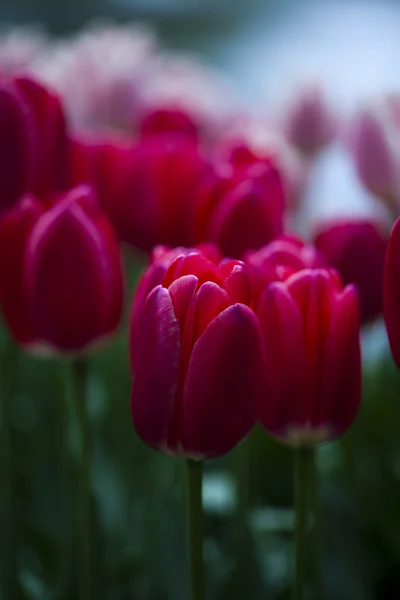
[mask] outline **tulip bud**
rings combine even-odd
[[[35,348],[44,346],[60,352],[79,352],[109,335],[117,328],[121,315],[123,296],[122,270],[118,246],[113,232],[105,216],[97,209],[95,197],[90,189],[82,186],[67,193],[46,211],[39,201],[25,197],[17,206],[6,213],[0,223],[0,299],[6,322],[12,334],[19,343]]]
[[[388,243],[384,271],[383,298],[383,306],[384,318],[391,350],[393,358],[398,368],[400,369],[400,286],[399,272],[400,258],[400,217],[395,223],[391,232]]]
[[[73,183],[90,182],[94,187],[98,195],[100,204],[112,223],[120,239],[146,252],[150,252],[156,244],[165,244],[171,246],[187,245],[188,237],[185,218],[189,203],[206,166],[197,144],[184,136],[154,135],[144,139],[136,146],[124,140],[107,140],[92,142],[75,141],[72,153]]]
[[[300,150],[307,155],[313,155],[333,140],[337,130],[337,125],[336,118],[328,105],[322,89],[317,85],[313,85],[299,90],[297,95],[294,96],[285,116],[284,130],[289,140]]]
[[[328,222],[317,230],[314,241],[316,246],[326,258],[327,264],[339,272],[342,280],[345,285],[352,283],[357,287],[360,302],[362,323],[369,322],[382,314],[382,293],[384,264],[387,241],[387,237],[379,225],[366,219],[356,219],[358,220]]]
[[[252,306],[256,309],[262,293],[265,293],[270,283],[286,279],[290,275],[307,268],[314,268],[326,266],[326,262],[322,254],[311,244],[304,243],[301,239],[293,236],[283,235],[257,251],[246,253],[244,260],[248,267],[250,275],[252,288]]]
[[[24,193],[33,193],[43,198],[55,191],[65,189],[67,178],[68,141],[63,113],[59,100],[35,81],[27,78],[14,78],[0,88],[0,157],[1,161],[0,190],[0,212],[13,206]]]
[[[215,243],[224,255],[241,258],[247,250],[258,249],[282,233],[284,201],[282,185],[279,174],[269,159],[258,159],[247,147],[241,146],[234,149],[226,161],[217,160],[211,171],[205,174],[189,210],[188,225],[191,231],[191,242],[195,244],[205,240]]]
[[[52,192],[65,190],[67,185],[68,169],[68,159],[69,141],[67,135],[65,118],[59,98],[33,79],[20,77],[14,80],[14,84],[32,111],[35,140],[35,165],[32,184],[28,190],[41,198]]]
[[[196,459],[213,458],[228,452],[250,431],[254,423],[256,395],[259,391],[261,364],[261,336],[257,319],[248,306],[250,290],[250,284],[245,265],[239,261],[225,260],[218,264],[208,259],[199,250],[178,255],[165,273],[161,284],[152,289],[145,302],[140,299],[140,318],[133,342],[141,351],[132,353],[134,378],[131,402],[132,417],[137,433],[145,443],[158,450],[172,454]]]
[[[199,130],[198,126],[190,115],[184,109],[169,107],[159,108],[147,113],[139,124],[140,133],[142,138],[154,135],[165,134],[170,134],[181,135],[196,140],[199,136]]]
[[[322,269],[305,269],[288,277],[285,281],[272,283],[257,311],[263,336],[266,362],[265,375],[269,391],[259,403],[259,418],[266,430],[274,436],[294,446],[306,446],[333,439],[343,433],[351,424],[356,414],[360,401],[361,378],[358,304],[356,291],[351,285],[343,289],[335,272]]]
[[[374,194],[384,201],[393,212],[398,213],[400,189],[400,132],[385,103],[359,111],[350,127],[349,140],[349,146],[359,176],[364,185]]]

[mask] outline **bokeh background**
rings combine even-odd
[[[400,2],[375,1],[205,0],[76,0],[63,2],[44,0],[1,0],[0,19],[3,27],[34,23],[57,36],[73,33],[94,19],[111,18],[121,22],[138,21],[155,29],[166,48],[197,54],[228,81],[231,95],[253,111],[277,102],[302,78],[317,75],[325,81],[330,99],[339,112],[350,111],[370,95],[400,89]],[[185,542],[181,495],[182,464],[143,447],[133,432],[129,411],[130,378],[125,335],[123,331],[115,344],[91,359],[89,403],[94,445],[93,466],[96,583],[96,600],[186,600]],[[355,425],[340,441],[320,448],[324,569],[327,600],[382,600],[400,598],[400,378],[391,361],[381,321],[363,333],[365,374],[363,405]],[[18,561],[21,598],[40,600],[76,598],[74,539],[74,467],[68,456],[78,450],[65,364],[60,360],[45,361],[19,355],[13,413],[13,439],[16,450],[13,471],[16,499]],[[205,550],[210,600],[288,599],[292,541],[292,477],[290,452],[256,429],[247,442],[229,456],[207,465],[204,489],[204,503],[206,514]],[[334,213],[356,208],[361,212],[371,210],[371,199],[356,177],[347,157],[335,144],[317,159],[308,194],[315,211]],[[127,253],[130,277],[129,287],[132,291],[142,264]],[[67,444],[60,442],[67,430]]]

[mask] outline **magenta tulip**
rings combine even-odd
[[[270,434],[294,446],[306,446],[333,439],[343,433],[351,424],[356,414],[360,401],[361,373],[359,335],[359,309],[356,291],[352,285],[343,289],[337,273],[324,269],[305,269],[289,276],[286,280],[272,283],[257,310],[264,341],[266,392],[259,405],[259,417],[262,424]]]
[[[227,452],[249,433],[254,423],[256,397],[260,389],[261,351],[261,336],[258,321],[248,305],[250,297],[250,281],[244,264],[238,261],[226,260],[217,264],[198,251],[178,255],[164,274],[161,284],[152,289],[144,303],[140,297],[140,319],[135,330],[134,346],[141,349],[132,353],[134,376],[131,404],[132,417],[137,433],[145,443],[159,451],[194,459],[214,458]]]
[[[118,326],[122,311],[123,291],[122,269],[117,241],[108,221],[97,207],[95,197],[91,189],[83,186],[74,189],[62,196],[48,209],[36,198],[24,197],[16,207],[6,212],[0,222],[0,300],[6,323],[15,339],[21,344],[35,350],[45,347],[58,352],[80,352],[112,334]]]

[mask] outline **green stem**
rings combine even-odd
[[[12,403],[14,391],[17,360],[17,349],[9,338],[5,336],[3,352],[1,359],[1,374],[2,378],[1,393],[2,415],[2,436],[3,484],[2,488],[3,502],[2,553],[2,585],[4,598],[18,598],[18,576],[15,507],[15,501],[13,483],[13,451],[12,428]]]
[[[235,531],[238,541],[246,531],[247,518],[250,502],[251,466],[251,456],[250,437],[246,437],[237,447],[234,454],[235,460],[235,464],[237,491],[236,518]]]
[[[312,567],[313,573],[313,577],[315,588],[315,596],[317,600],[323,600],[324,596],[323,573],[323,560],[322,543],[320,525],[320,508],[319,493],[316,462],[316,448],[309,449],[311,453],[309,479],[310,491],[310,510],[312,518],[311,531],[311,544],[313,555]]]
[[[190,600],[205,600],[204,572],[203,555],[203,521],[202,498],[202,484],[203,462],[189,459],[186,462],[186,474],[187,490],[186,497],[187,519],[188,548],[190,587]]]
[[[295,546],[295,569],[292,594],[293,600],[303,600],[303,596],[307,561],[308,539],[307,533],[309,518],[308,502],[309,498],[309,482],[310,462],[312,459],[312,449],[305,447],[299,447],[295,451],[294,473],[295,519],[294,538]]]
[[[80,517],[80,530],[79,593],[80,600],[91,600],[92,596],[92,557],[91,536],[92,532],[91,523],[91,433],[86,404],[88,365],[86,359],[75,359],[71,365],[71,374],[73,386],[73,396],[79,430],[81,446],[80,469],[80,487],[79,491]]]

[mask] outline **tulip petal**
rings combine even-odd
[[[0,212],[5,209],[10,208],[15,204],[21,195],[27,191],[31,173],[31,164],[33,156],[33,143],[31,121],[31,115],[28,108],[15,90],[10,87],[0,89],[0,162],[1,166],[0,193]]]
[[[25,258],[29,237],[42,212],[42,207],[32,198],[26,197],[14,208],[5,213],[0,220],[0,301],[6,323],[10,329],[14,338],[21,344],[28,344],[36,341],[36,333],[30,315],[27,299],[27,295],[25,283]]]
[[[273,283],[268,287],[259,304],[258,315],[264,342],[265,362],[266,391],[259,404],[258,415],[265,428],[271,433],[279,437],[285,437],[287,429],[294,428],[304,425],[307,409],[303,402],[306,384],[306,357],[303,333],[303,325],[301,311],[283,283]],[[299,403],[299,393],[303,401]]]
[[[262,351],[260,329],[254,313],[247,307],[241,304],[235,304],[220,313],[208,326],[195,345],[191,356],[185,382],[183,404],[183,419],[186,443],[194,455],[198,454],[210,458],[224,454],[236,445],[251,429],[254,423],[256,396],[260,389],[260,370]]]
[[[338,436],[350,426],[357,412],[361,398],[361,364],[359,332],[360,314],[357,294],[353,286],[348,286],[342,293],[337,295],[331,313],[329,328],[323,355],[322,389],[319,405],[314,408],[313,423],[317,426],[327,426],[333,438]]]
[[[170,423],[173,417],[175,398],[178,381],[180,357],[180,331],[178,322],[175,316],[172,302],[169,292],[161,286],[156,286],[149,295],[141,313],[136,343],[141,345],[142,351],[134,354],[134,366],[135,372],[131,400],[131,412],[134,425],[138,434],[145,443],[157,449],[162,449],[166,440]]]

